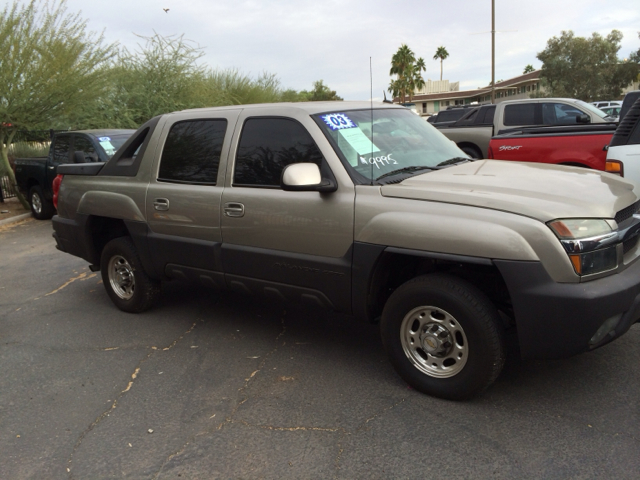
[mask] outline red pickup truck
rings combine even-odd
[[[607,167],[606,157],[608,145],[618,124],[599,124],[595,125],[520,128],[505,132],[491,138],[488,151],[488,158],[493,159],[558,164],[585,167],[616,173],[614,164]]]

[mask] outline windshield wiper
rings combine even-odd
[[[453,157],[436,165],[436,166],[431,168],[438,169],[438,167],[443,167],[467,162],[472,161],[470,158],[464,157]]]
[[[383,178],[404,173],[414,172],[422,170],[431,170],[436,169],[436,167],[422,166],[410,166],[395,170],[384,174],[376,178],[377,181]]]

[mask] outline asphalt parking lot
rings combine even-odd
[[[50,221],[29,220],[0,228],[0,478],[430,478],[604,478],[637,479],[640,473],[640,323],[616,342],[597,351],[561,361],[523,362],[511,357],[496,384],[474,401],[458,403],[431,398],[411,390],[394,372],[386,358],[375,326],[360,324],[343,315],[291,306],[280,306],[176,282],[164,284],[161,304],[147,313],[132,316],[116,309],[105,293],[99,273],[91,273],[83,260],[55,250]]]

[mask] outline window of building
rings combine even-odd
[[[427,113],[427,103],[425,102],[423,103],[422,104],[422,113]]]
[[[172,126],[166,140],[161,159],[158,180],[167,182],[186,183],[193,183],[211,185],[216,184],[221,151],[228,121],[222,119],[214,120],[194,120],[178,122]]]
[[[264,186],[275,187],[279,186],[283,169],[289,164],[298,163],[314,163],[321,167],[323,157],[319,149],[305,128],[295,120],[282,118],[252,118],[245,121],[239,144],[236,159],[233,186]]]
[[[448,100],[446,101],[445,102],[445,106],[449,106],[450,105],[450,101]]]

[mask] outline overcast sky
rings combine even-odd
[[[473,89],[487,85],[491,75],[491,0],[399,0],[395,1],[363,0],[256,0],[252,1],[190,0],[67,0],[69,12],[81,11],[91,30],[104,31],[107,42],[117,41],[133,50],[140,41],[134,34],[149,36],[156,32],[162,35],[184,35],[204,48],[203,61],[214,68],[235,68],[254,77],[264,71],[277,74],[283,86],[298,90],[311,88],[313,81],[321,79],[346,100],[370,99],[369,57],[373,66],[373,97],[380,100],[390,81],[389,72],[391,56],[403,42],[426,61],[427,71],[423,78],[439,80],[440,64],[432,58],[438,46],[445,46],[451,56],[444,63],[444,79],[461,82],[460,89]],[[527,63],[540,68],[536,54],[544,49],[549,38],[560,35],[562,30],[573,30],[578,36],[590,36],[594,31],[606,36],[614,28],[625,34],[619,55],[622,59],[640,48],[640,2],[636,0],[496,0],[496,30],[503,33],[496,34],[496,81],[521,74]]]

